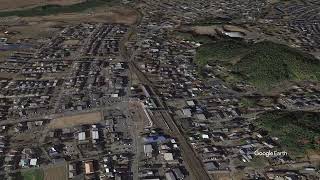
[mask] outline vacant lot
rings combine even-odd
[[[53,4],[62,5],[69,5],[81,2],[85,0],[0,0],[0,11],[6,11],[13,10],[17,9],[26,8],[43,5]]]
[[[67,175],[66,164],[64,163],[56,165],[55,165],[48,167],[44,168],[44,180],[65,180],[67,179]]]
[[[102,116],[100,112],[92,112],[90,113],[86,113],[69,116],[66,116],[54,119],[49,125],[48,127],[52,129],[57,129],[61,128],[72,127],[77,125],[86,124],[93,124],[98,122],[102,120],[101,118]]]

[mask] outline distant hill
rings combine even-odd
[[[224,74],[229,79],[235,79],[241,81],[245,81],[255,86],[261,90],[266,90],[273,86],[277,85],[284,81],[291,80],[295,81],[306,80],[320,80],[320,61],[312,56],[288,46],[266,41],[253,44],[249,44],[241,41],[233,41],[225,41],[208,44],[200,47],[197,52],[196,62],[199,66],[203,66],[206,64],[213,64],[225,67],[230,73]]]

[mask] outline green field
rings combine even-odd
[[[110,5],[116,1],[114,0],[89,0],[81,3],[69,5],[61,6],[63,5],[45,5],[27,9],[10,11],[6,11],[0,12],[0,17],[13,16],[27,17],[30,16],[42,16],[54,14],[65,13],[79,12],[100,6],[106,5]]]
[[[36,169],[37,170],[32,170],[26,171],[21,173],[21,175],[23,179],[24,180],[43,180],[44,178],[44,172],[42,170]]]
[[[315,81],[320,80],[320,61],[316,59],[312,56],[287,46],[266,41],[253,44],[251,44],[236,40],[229,40],[225,41],[222,41],[206,44],[197,49],[196,64],[201,68],[207,64],[223,66],[228,70],[228,74],[223,76],[229,76],[224,80],[229,79],[244,81],[253,85],[259,89],[264,91],[287,80],[299,81],[304,80],[313,80]]]
[[[208,36],[204,35],[192,35],[191,33],[175,31],[173,35],[178,38],[181,39],[188,41],[192,41],[202,43],[204,44],[212,42],[212,38]]]
[[[288,151],[289,155],[296,156],[303,156],[306,152],[306,150],[313,150],[320,151],[320,143],[319,145],[320,137],[320,113],[298,112],[270,112],[262,115],[255,123],[260,127],[268,131],[271,136],[278,137],[281,145],[284,149]]]
[[[248,46],[247,44],[240,41],[233,41],[229,40],[231,41],[221,41],[214,43],[208,43],[203,45],[199,48],[198,48],[196,56],[196,61],[198,65],[203,66],[207,64],[214,64],[218,63],[227,64],[231,63],[232,60],[243,54],[248,52]]]

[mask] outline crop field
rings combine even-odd
[[[42,16],[22,17],[18,17],[16,18],[12,17],[8,17],[9,21],[8,22],[4,21],[5,22],[0,21],[0,24],[8,26],[9,27],[5,30],[17,32],[16,34],[10,36],[9,39],[14,42],[20,39],[30,39],[47,38],[51,37],[62,29],[58,27],[64,27],[71,24],[78,24],[83,22],[102,23],[116,23],[130,25],[136,22],[138,17],[138,13],[134,10],[130,8],[126,7],[99,7],[94,10],[94,13],[90,14],[86,13],[64,13],[53,15]],[[0,51],[0,62],[11,53],[7,51]],[[5,36],[4,32],[0,32],[0,36]],[[28,22],[26,23],[19,23],[21,22]]]
[[[29,8],[25,8],[16,10],[6,11],[1,11],[0,13],[0,17],[13,16],[27,17],[34,16],[44,16],[54,14],[65,13],[80,12],[85,10],[94,8],[105,5],[110,5],[115,2],[113,1],[115,0],[88,0],[90,1],[85,1],[73,4],[65,5],[60,3],[58,4],[51,3],[49,4],[41,5]]]
[[[23,179],[24,180],[43,180],[44,176],[44,174],[43,170],[37,169],[35,170],[29,170],[21,173],[21,175]]]
[[[0,0],[0,11],[7,11],[20,9],[33,7],[37,6],[41,6],[50,4],[63,5],[69,5],[79,3],[85,1],[83,0]]]
[[[263,92],[286,81],[300,81],[307,80],[316,81],[320,80],[320,61],[310,55],[287,46],[267,41],[251,44],[234,40],[232,40],[206,44],[197,49],[196,62],[200,68],[207,64],[212,65],[217,65],[222,66],[229,70],[227,73],[228,78],[244,81],[253,85]]]
[[[86,113],[69,116],[66,116],[54,119],[48,126],[49,128],[54,129],[64,128],[71,127],[78,125],[85,124],[92,124],[96,123],[100,121],[102,116],[100,112],[92,112],[90,113]]]
[[[53,165],[49,167],[44,168],[44,180],[66,180],[67,178],[67,168],[65,163],[61,163],[63,164]]]
[[[270,112],[262,115],[256,122],[257,125],[268,131],[270,135],[274,137],[278,137],[281,145],[284,149],[288,151],[289,155],[298,156],[298,157],[304,155],[308,151],[312,150],[313,151],[320,152],[320,131],[319,133],[320,125],[320,113],[294,112]]]

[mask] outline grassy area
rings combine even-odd
[[[279,137],[279,141],[283,148],[289,152],[289,155],[298,156],[303,156],[307,150],[313,150],[320,151],[320,117],[320,113],[298,112],[273,112],[262,115],[255,123],[260,127],[267,130],[271,136]]]
[[[217,64],[228,69],[230,73],[228,79],[243,80],[255,86],[259,89],[264,91],[270,89],[270,87],[277,85],[284,81],[289,80],[297,81],[304,80],[320,80],[320,61],[316,59],[312,56],[287,46],[266,41],[252,44],[234,40],[230,40],[213,43],[209,43],[198,48],[196,58],[196,63],[201,67],[207,64]]]
[[[233,162],[235,166],[244,166],[253,168],[257,169],[265,167],[269,165],[268,159],[264,157],[260,156],[254,156],[252,160],[249,162],[244,162],[238,159],[234,160],[234,162]]]
[[[31,170],[23,172],[22,173],[23,180],[43,180],[44,178],[44,172],[42,170],[36,169],[38,170]]]
[[[188,33],[180,32],[176,31],[175,33],[174,31],[174,36],[180,39],[186,40],[189,41],[197,42],[202,43],[208,43],[212,42],[212,40],[209,36],[201,35],[195,35],[197,36],[190,34],[192,33]]]
[[[256,168],[262,168],[268,165],[269,165],[269,164],[266,158],[264,157],[260,157],[254,156],[254,158],[249,162],[245,164],[246,166]]]
[[[115,0],[88,0],[83,2],[75,4],[62,6],[63,5],[46,5],[22,10],[6,11],[0,12],[0,17],[13,16],[27,17],[30,16],[42,16],[54,14],[65,13],[79,12],[100,6],[107,5],[111,4],[115,2]]]
[[[234,59],[238,56],[248,51],[247,46],[248,45],[244,43],[239,41],[234,41],[231,40],[227,41],[222,41],[214,43],[209,43],[202,46],[197,50],[196,59],[198,65],[203,66],[207,64],[212,64],[220,62],[225,62],[227,63]]]
[[[239,103],[240,107],[248,108],[252,107],[256,107],[257,105],[257,103],[255,99],[252,99],[243,97],[243,99],[242,97]]]

